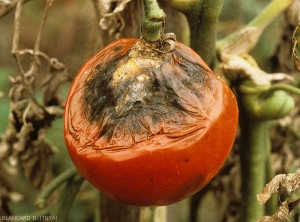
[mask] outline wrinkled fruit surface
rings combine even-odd
[[[133,205],[153,206],[170,204],[181,200],[195,193],[203,187],[214,177],[221,167],[230,151],[236,134],[238,118],[238,111],[235,97],[227,85],[217,78],[199,56],[189,47],[177,42],[173,51],[165,53],[158,51],[141,39],[121,39],[109,45],[89,60],[81,69],[74,80],[67,99],[65,113],[65,139],[70,157],[80,173],[92,184],[105,194],[116,200]]]

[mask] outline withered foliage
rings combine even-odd
[[[13,5],[6,5],[7,9],[3,9],[3,15],[9,10],[15,6],[15,24],[13,38],[12,54],[16,62],[19,74],[16,78],[10,77],[12,86],[9,92],[10,105],[9,122],[6,131],[0,138],[0,193],[1,215],[9,215],[10,213],[7,205],[9,201],[16,201],[22,197],[12,192],[16,177],[21,174],[28,178],[32,185],[38,189],[42,189],[52,178],[51,166],[48,158],[55,153],[55,149],[51,143],[46,139],[46,133],[51,124],[55,119],[63,116],[63,101],[58,94],[58,89],[61,84],[69,79],[67,70],[64,64],[42,52],[39,49],[42,33],[52,1],[48,0],[46,4],[40,26],[33,49],[19,49],[20,23],[21,13],[24,1],[14,1],[8,2]],[[44,98],[41,102],[37,100],[37,90],[41,90]],[[22,64],[24,57],[30,60],[29,68],[25,69],[28,65]],[[36,81],[37,75],[41,75],[44,80],[42,84]]]
[[[300,203],[300,199],[296,200],[297,201],[292,201],[289,199],[288,199],[284,201],[279,208],[278,211],[271,216],[265,216],[262,218],[256,221],[257,222],[282,222],[289,221],[288,217],[290,212],[291,211]]]
[[[138,38],[140,35],[140,24],[139,20],[141,9],[142,1],[122,0],[92,0],[92,1],[97,19],[97,23],[96,26],[98,30],[98,34],[102,37],[98,39],[100,40],[99,44],[101,48],[109,44],[113,40],[121,38]]]
[[[300,23],[295,30],[293,34],[293,46],[292,55],[295,66],[298,71],[300,71]]]
[[[272,194],[277,193],[281,193],[285,192],[289,194],[293,191],[295,191],[300,185],[300,172],[296,173],[290,174],[280,174],[274,177],[265,187],[262,191],[262,192],[257,195],[257,200],[258,198],[259,203],[263,204],[270,198]]]
[[[260,204],[264,204],[270,198],[272,194],[277,193],[281,194],[285,193],[289,194],[299,188],[300,184],[300,173],[298,172],[299,173],[287,174],[280,174],[274,177],[257,196],[257,199]],[[293,201],[289,198],[287,198],[279,207],[279,209],[271,216],[266,216],[256,221],[257,222],[276,222],[289,221],[288,217],[290,212],[299,205],[300,201],[300,198],[294,201]]]
[[[120,14],[131,0],[123,0],[119,1],[111,0],[103,0],[101,1],[95,1],[97,2],[99,11],[100,11],[101,17],[99,24],[102,29],[104,30],[108,30],[109,34],[110,35],[116,34],[116,38],[120,37],[120,33],[125,26],[125,22],[123,18]]]

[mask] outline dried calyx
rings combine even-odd
[[[153,42],[148,41],[142,37],[138,40],[134,46],[130,49],[129,55],[130,57],[135,59],[136,63],[141,67],[156,67],[160,66],[163,61],[169,57],[171,52],[175,51],[175,47],[176,37],[174,33],[166,33],[161,40]]]

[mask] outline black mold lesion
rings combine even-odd
[[[198,63],[194,63],[190,61],[188,61],[182,57],[181,56],[179,53],[174,53],[174,55],[177,59],[177,65],[181,66],[180,67],[187,75],[189,77],[195,82],[200,83],[204,83],[205,80],[208,74],[212,72],[206,69]]]
[[[205,116],[201,116],[190,107],[193,101],[189,102],[189,98],[180,98],[178,91],[179,87],[184,87],[184,95],[191,94],[200,100],[202,93],[198,86],[207,82],[206,74],[199,64],[190,63],[182,58],[178,60],[178,64],[169,65],[170,61],[163,65],[167,69],[159,68],[142,68],[136,73],[131,73],[125,79],[114,80],[114,74],[117,69],[128,62],[129,56],[125,55],[104,65],[97,65],[91,74],[91,76],[85,83],[84,93],[82,102],[84,108],[84,112],[90,122],[99,125],[99,138],[102,138],[109,142],[111,147],[130,146],[138,142],[151,138],[156,134],[166,134],[170,137],[182,136],[186,132],[187,134],[191,132],[190,127],[202,128],[201,124],[205,121]],[[140,94],[133,91],[132,86],[143,85]],[[120,46],[116,46],[113,50],[120,50]],[[183,160],[188,163],[190,159],[187,158]],[[141,76],[145,77],[141,81]]]
[[[111,88],[110,83],[112,81],[113,75],[118,66],[118,62],[115,61],[105,65],[97,65],[93,71],[92,77],[85,83],[84,95],[83,98],[84,112],[87,116],[90,122],[94,122],[99,120],[100,115],[105,106],[109,105],[110,106],[114,106],[114,90]]]
[[[197,70],[198,68],[198,73],[195,74],[199,77],[203,76],[203,74],[206,74],[211,73],[211,70],[210,70],[205,67],[204,67],[199,63],[192,62],[185,58],[182,54],[177,51],[175,53],[174,51],[174,56],[175,56],[181,60],[179,61],[183,61],[182,65],[188,67],[196,67]]]

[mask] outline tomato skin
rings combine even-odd
[[[177,53],[174,57],[173,62],[182,62],[177,56],[188,58],[193,63],[200,64],[207,72],[207,77],[210,81],[208,86],[212,88],[212,95],[208,95],[203,91],[203,115],[205,116],[203,126],[191,126],[180,131],[171,136],[159,132],[149,139],[140,139],[140,141],[122,146],[122,141],[115,140],[121,146],[113,146],[111,141],[99,140],[99,126],[97,122],[89,120],[83,110],[82,103],[83,89],[86,81],[91,79],[95,68],[99,63],[104,64],[117,60],[122,56],[136,43],[138,39],[122,39],[113,43],[98,53],[85,64],[77,75],[70,90],[66,103],[65,118],[65,139],[70,157],[80,173],[92,184],[102,192],[114,199],[131,205],[152,206],[167,205],[181,200],[195,193],[205,186],[220,169],[230,151],[236,134],[238,119],[238,111],[235,97],[227,85],[213,75],[209,68],[198,55],[189,48],[180,43],[176,43],[176,49]],[[161,67],[163,73],[168,72],[174,66],[163,63]],[[137,67],[132,64],[133,70],[138,71]],[[97,147],[100,143],[101,148]],[[179,69],[178,73],[182,74]]]

